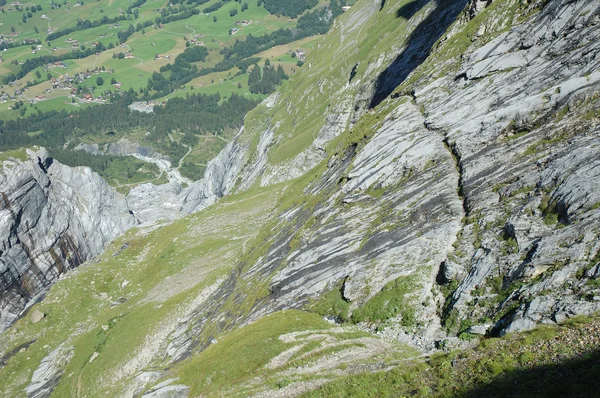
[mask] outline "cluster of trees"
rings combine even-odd
[[[261,0],[264,6],[271,14],[287,16],[288,17],[295,18],[307,10],[313,8],[318,4],[318,0]]]
[[[169,78],[170,85],[172,86],[172,89],[166,90],[162,90],[169,92],[178,87],[184,84],[189,81],[191,77],[197,75],[198,69],[196,65],[178,57],[172,65],[168,64],[166,69],[161,67],[161,71],[166,70],[170,71]]]
[[[187,4],[195,6],[198,6],[206,3],[210,1],[211,0],[173,0],[169,2],[172,4]]]
[[[157,93],[153,96],[157,98],[171,92],[175,89],[188,82],[199,74],[198,69],[194,62],[200,62],[205,60],[208,55],[208,50],[203,46],[193,46],[185,49],[183,53],[179,54],[176,58],[173,64],[168,64],[160,68],[160,72],[164,73],[169,72],[167,79],[163,74],[156,72],[153,73],[148,81],[147,91],[155,90]]]
[[[195,134],[210,133],[217,134],[226,130],[240,127],[247,112],[254,108],[260,102],[233,95],[227,99],[222,99],[219,94],[211,95],[192,95],[186,98],[173,98],[163,107],[157,106],[154,113],[147,114],[128,110],[128,106],[137,98],[133,90],[120,96],[114,95],[112,103],[71,112],[63,111],[36,112],[27,117],[4,122],[0,121],[0,150],[13,149],[35,145],[40,145],[50,149],[63,147],[65,143],[90,134],[112,134],[116,131],[123,132],[136,128],[143,128],[150,131],[147,141],[170,157],[173,162],[177,162],[187,151],[183,145],[170,141],[167,137],[170,132],[176,130],[187,132],[191,141]],[[33,136],[27,134],[33,131],[41,132]],[[80,165],[90,165],[88,162]]]
[[[37,39],[26,39],[20,42],[10,42],[2,41],[0,44],[0,51],[6,49],[18,47],[26,45],[36,45],[41,44],[41,40]]]
[[[200,14],[200,10],[193,8],[177,13],[175,13],[159,17],[155,19],[156,24],[164,24],[192,17],[194,15]]]
[[[180,54],[176,57],[175,62],[177,63],[178,60],[184,60],[188,62],[201,62],[205,60],[208,55],[208,50],[203,46],[193,46],[187,48]]]
[[[141,120],[136,113],[131,113],[127,107],[135,98],[135,94],[127,93],[122,96],[115,97],[115,102],[101,106],[96,106],[70,113],[65,110],[44,112],[39,111],[24,118],[7,121],[0,126],[0,148],[11,149],[35,145],[40,145],[49,148],[61,147],[72,137],[82,134],[93,133],[104,134],[119,128],[123,129],[136,126]],[[29,137],[28,132],[37,131],[42,132],[34,137]]]
[[[31,5],[33,6],[29,6],[25,7],[25,12],[23,12],[22,19],[22,23],[26,23],[28,18],[32,18],[34,13],[35,13],[42,10],[42,6],[40,5]],[[21,7],[17,7],[18,12],[23,10]]]
[[[202,12],[206,14],[219,10],[222,6],[223,8],[224,3],[223,1],[219,1],[203,9]]]
[[[182,59],[178,59],[174,64],[168,64],[160,68],[161,73],[153,72],[147,83],[147,90],[150,91],[155,90],[156,92],[153,96],[153,98],[159,98],[173,91],[177,88],[193,79],[198,73],[196,65]],[[166,72],[170,72],[167,78],[162,74]]]
[[[130,24],[128,28],[125,30],[118,32],[117,35],[118,38],[120,43],[125,43],[129,37],[135,33],[135,29],[133,25]]]
[[[271,64],[269,60],[267,59],[262,70],[262,77],[260,68],[256,63],[254,66],[248,77],[248,82],[249,88],[252,93],[267,94],[274,92],[277,85],[288,78],[288,77],[280,64],[276,70]]]
[[[74,32],[84,30],[101,26],[105,24],[111,24],[128,19],[128,17],[123,15],[119,15],[112,18],[105,16],[101,19],[96,21],[84,20],[79,19],[76,24],[76,26],[59,30],[49,34],[46,38],[46,41],[51,41]]]
[[[127,11],[127,13],[131,13],[134,8],[138,8],[142,6],[142,5],[146,3],[146,0],[135,0],[132,4],[128,6]]]
[[[49,151],[51,157],[66,165],[73,167],[85,166],[89,167],[108,181],[115,179],[127,181],[133,179],[141,168],[145,169],[156,174],[160,172],[156,165],[142,161],[131,156],[94,155],[83,151],[78,151],[68,150],[61,148],[50,148]]]
[[[199,94],[191,95],[185,98],[174,98],[168,101],[165,107],[155,107],[155,128],[150,137],[156,140],[161,140],[172,130],[186,131],[196,133],[220,133],[227,129],[238,128],[242,125],[244,116],[260,102],[252,100],[233,94],[224,101],[218,93],[213,95]]]
[[[241,73],[246,73],[249,66],[256,64],[261,60],[259,57],[250,57],[252,58],[247,58],[243,60],[238,61],[235,65],[237,67],[241,70]]]

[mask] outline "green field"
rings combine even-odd
[[[47,80],[48,74],[56,78],[62,75],[72,76],[102,67],[115,73],[100,73],[105,82],[101,87],[96,84],[96,74],[76,86],[91,89],[95,98],[109,90],[116,91],[109,83],[112,78],[121,83],[121,91],[132,89],[138,92],[146,87],[150,75],[174,60],[186,47],[186,42],[196,40],[209,49],[209,55],[205,62],[197,62],[198,68],[211,67],[222,60],[221,50],[251,35],[260,36],[282,28],[294,28],[297,20],[271,15],[263,6],[259,7],[256,2],[248,2],[248,9],[241,11],[241,3],[230,2],[212,13],[205,14],[201,11],[217,2],[213,0],[196,8],[201,12],[188,18],[160,25],[153,24],[131,35],[124,46],[119,45],[118,32],[146,21],[154,21],[170,4],[165,1],[150,0],[137,9],[137,14],[126,12],[132,2],[121,0],[90,2],[65,2],[54,8],[47,2],[26,2],[20,5],[21,11],[9,4],[1,8],[5,11],[0,14],[0,33],[17,42],[28,39],[38,39],[41,43],[41,50],[32,51],[31,44],[7,49],[2,54],[3,62],[0,66],[0,78],[20,71],[19,63],[41,56],[67,54],[76,49],[90,49],[97,43],[102,43],[109,50],[84,58],[65,61],[67,69],[38,67],[10,86],[0,86],[0,91],[12,94],[15,89],[24,87],[28,81],[32,85],[18,99],[26,102],[43,94],[51,104],[40,105],[44,100],[37,103],[38,109],[74,109],[69,101],[54,99],[54,95],[45,92],[50,86]],[[246,76],[226,77],[220,73],[195,79],[186,86],[208,94],[219,93],[226,97],[236,93],[256,98],[260,96],[249,94]],[[129,20],[118,21],[119,27],[111,22],[87,29],[73,31],[46,43],[49,28],[55,31],[75,27],[79,20],[99,21],[104,17],[113,18],[125,15]],[[294,73],[296,60],[287,55],[278,57],[287,73]],[[7,119],[17,117],[16,112],[7,109],[12,105],[10,101],[0,105],[0,117]],[[112,56],[121,53],[131,53],[132,59],[116,59]],[[187,91],[177,90],[165,98],[184,96]],[[232,17],[229,12],[235,7],[239,13]],[[240,21],[252,21],[245,26],[235,23]],[[31,16],[23,23],[23,16],[31,12]],[[230,29],[240,29],[232,35]],[[169,55],[169,59],[155,57]],[[264,54],[263,61],[270,55]],[[37,79],[36,72],[42,77]],[[66,91],[59,95],[65,96]]]

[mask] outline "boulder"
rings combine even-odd
[[[34,324],[38,323],[45,318],[45,314],[41,312],[38,310],[34,310],[30,317],[32,323]]]

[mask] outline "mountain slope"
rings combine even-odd
[[[340,17],[300,72],[246,118],[245,127],[206,171],[209,203],[223,196],[214,206],[156,231],[131,231],[112,246],[96,264],[88,265],[57,284],[38,308],[49,315],[40,325],[23,318],[8,330],[1,350],[9,355],[2,373],[8,395],[17,395],[25,389],[75,395],[206,395],[297,394],[347,374],[393,368],[406,359],[438,348],[460,346],[475,334],[499,335],[598,311],[598,189],[595,183],[598,166],[598,68],[600,1],[578,1],[408,2],[364,0]],[[95,302],[78,304],[69,316],[68,291],[91,287]],[[116,271],[120,277],[98,286],[107,276]],[[332,325],[305,311],[316,313],[340,325]]]

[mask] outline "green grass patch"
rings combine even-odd
[[[328,292],[322,295],[319,300],[309,305],[310,310],[320,315],[325,316],[332,317],[342,322],[348,322],[350,319],[348,314],[350,305],[350,303],[343,298],[342,289],[343,291],[343,283],[341,282],[336,285]]]
[[[355,322],[363,322],[376,323],[383,322],[394,317],[401,316],[402,318],[400,323],[404,326],[413,326],[416,322],[415,313],[412,305],[406,296],[410,293],[414,291],[417,285],[417,280],[415,275],[400,277],[385,285],[383,289],[374,296],[362,306],[355,310],[352,314],[352,320]]]
[[[265,365],[274,357],[291,346],[279,340],[280,335],[291,332],[316,329],[326,329],[331,326],[318,315],[294,310],[288,310],[275,313],[254,323],[232,332],[220,339],[217,344],[212,345],[187,363],[174,370],[181,382],[191,387],[190,394],[195,395],[212,395],[217,393],[256,376]]]
[[[14,159],[18,160],[25,161],[28,159],[27,153],[26,153],[25,149],[21,149],[17,150],[9,150],[0,152],[0,162],[2,161]]]

